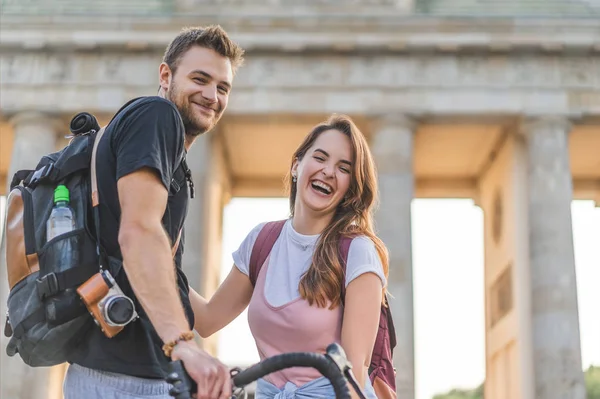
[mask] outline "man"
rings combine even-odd
[[[182,246],[178,244],[185,218],[192,184],[187,168],[182,160],[196,138],[214,127],[226,109],[234,74],[243,61],[243,50],[229,39],[226,33],[219,26],[185,29],[168,45],[159,69],[159,95],[134,100],[124,106],[108,125],[98,147],[98,194],[100,203],[101,237],[105,252],[119,261],[111,263],[110,271],[125,295],[133,299],[140,318],[128,324],[114,338],[107,338],[100,328],[93,328],[72,356],[64,385],[65,398],[168,398],[169,385],[164,381],[166,367],[171,360],[181,359],[187,371],[198,384],[198,398],[228,398],[231,394],[230,376],[227,367],[203,351],[191,340],[194,316],[190,303],[187,279],[181,269]],[[177,248],[174,262],[172,251]]]

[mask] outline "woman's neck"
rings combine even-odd
[[[321,234],[324,229],[328,226],[334,214],[317,214],[314,212],[300,206],[296,203],[292,224],[293,227],[296,232],[303,235],[316,235]]]

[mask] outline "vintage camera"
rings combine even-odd
[[[87,281],[79,287],[77,291],[79,295],[97,324],[108,338],[111,338],[118,334],[124,327],[138,317],[133,301],[123,293],[112,276],[106,269],[93,276]]]

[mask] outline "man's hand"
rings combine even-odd
[[[226,366],[217,359],[211,356],[203,350],[193,341],[185,341],[177,344],[172,351],[172,361],[181,360],[186,371],[197,384],[198,391],[196,397],[199,399],[229,399],[232,393],[231,378],[229,370]]]

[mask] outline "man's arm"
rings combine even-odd
[[[220,286],[215,294],[208,301],[190,287],[190,300],[195,318],[195,328],[204,339],[226,326],[246,308],[252,295],[253,289],[249,278],[244,274],[234,265],[228,276]]]
[[[161,339],[166,343],[175,339],[183,332],[190,331],[176,286],[176,279],[169,239],[162,225],[162,217],[167,206],[168,193],[153,171],[145,167],[118,180],[118,192],[122,213],[118,240],[123,256],[125,271],[136,295]]]
[[[121,210],[121,221],[118,239],[123,256],[123,266],[135,294],[159,336],[165,343],[176,339],[182,333],[190,330],[177,289],[175,271],[169,239],[162,225],[162,217],[167,206],[168,192],[156,173],[151,168],[142,168],[120,178],[118,182],[118,191]],[[192,341],[186,341],[178,344],[173,351],[172,360],[181,359],[188,373],[198,384],[198,398],[228,398],[231,393],[231,384],[227,368],[204,352]]]

